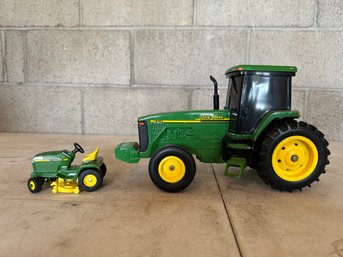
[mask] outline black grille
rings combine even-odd
[[[140,151],[142,152],[146,151],[148,144],[148,131],[146,121],[139,121],[138,124],[139,139]]]

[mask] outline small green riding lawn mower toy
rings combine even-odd
[[[313,125],[297,120],[300,116],[298,111],[291,109],[291,80],[297,70],[296,66],[238,65],[227,70],[228,86],[226,101],[224,108],[219,110],[219,98],[216,80],[211,75],[211,79],[214,84],[214,110],[196,110],[177,112],[153,114],[138,118],[139,144],[135,142],[123,142],[114,149],[116,158],[129,163],[137,163],[142,158],[150,158],[149,169],[150,178],[157,187],[168,192],[177,192],[186,188],[191,184],[196,172],[196,166],[193,156],[203,163],[226,163],[224,174],[232,177],[241,177],[245,167],[256,169],[258,175],[265,183],[278,190],[285,191],[301,190],[304,186],[311,186],[312,182],[319,181],[319,176],[325,172],[325,166],[329,163],[328,158],[329,154],[328,143],[323,134]],[[230,167],[236,167],[240,168],[238,173],[233,173]]]
[[[33,194],[41,191],[44,184],[47,183],[53,187],[52,192],[55,193],[57,192],[78,194],[81,190],[90,192],[98,189],[102,184],[103,179],[106,173],[106,168],[102,157],[98,157],[99,147],[93,152],[87,155],[82,161],[82,165],[71,165],[77,152],[84,153],[84,149],[77,143],[74,143],[74,150],[70,151],[66,150],[45,152],[35,155],[32,160],[33,171],[28,181],[28,188]]]

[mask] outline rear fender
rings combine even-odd
[[[100,171],[100,168],[103,163],[103,159],[102,157],[98,157],[93,161],[91,161],[86,163],[82,163],[80,166],[80,170],[78,174],[79,175],[84,170],[89,169],[93,169],[99,171]]]
[[[287,119],[296,119],[300,117],[300,115],[298,111],[294,110],[283,110],[281,111],[273,111],[264,116],[263,118],[256,129],[253,134],[253,140],[256,141],[259,137],[265,130],[268,127],[272,124],[280,120]]]
[[[265,130],[268,127],[275,122],[285,119],[296,119],[300,117],[299,112],[295,110],[281,110],[277,111],[271,111],[263,117],[263,118],[259,123],[257,127],[252,134],[236,134],[232,132],[228,132],[225,136],[223,142],[226,144],[230,143],[233,141],[247,140],[250,141],[256,141]]]
[[[65,167],[61,167],[61,168],[56,176],[64,179],[69,179],[73,180],[77,179],[80,173],[84,170],[89,169],[93,169],[99,171],[100,171],[100,167],[103,163],[103,158],[101,157],[97,157],[94,161],[86,162],[88,163],[83,163],[80,165],[70,166],[69,168]]]

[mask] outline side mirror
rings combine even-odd
[[[211,75],[210,74],[210,79],[213,83],[214,85],[214,89],[213,100],[214,110],[218,110],[219,108],[219,100],[218,87],[216,79]]]

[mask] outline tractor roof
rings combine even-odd
[[[249,65],[241,64],[243,65],[239,65],[229,68],[225,73],[226,75],[233,72],[240,71],[250,71],[269,72],[290,72],[294,73],[297,72],[297,68],[294,66],[284,66],[264,65]]]

